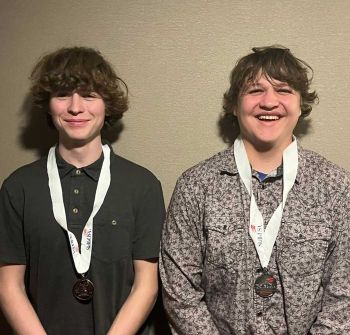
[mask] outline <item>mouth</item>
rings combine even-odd
[[[277,115],[258,115],[257,118],[258,119],[262,121],[276,121],[280,119],[281,117]]]
[[[88,122],[88,120],[82,120],[78,119],[76,120],[66,120],[67,124],[72,127],[80,127],[85,126]]]

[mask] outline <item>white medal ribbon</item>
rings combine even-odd
[[[234,155],[239,174],[251,198],[250,209],[250,214],[249,233],[255,245],[260,261],[262,268],[267,268],[278,233],[281,223],[284,208],[289,191],[291,190],[295,182],[298,166],[298,158],[297,141],[295,137],[293,137],[293,142],[283,151],[283,190],[282,201],[274,212],[264,231],[264,221],[261,213],[257,205],[252,189],[252,173],[250,165],[242,138],[238,137],[234,143]]]
[[[66,215],[63,198],[62,188],[56,161],[55,151],[55,147],[52,147],[49,151],[47,162],[47,169],[49,181],[49,185],[54,217],[61,227],[67,231],[72,255],[76,270],[79,274],[83,274],[87,272],[90,266],[92,249],[93,233],[93,219],[100,208],[103,202],[109,187],[111,179],[110,170],[110,150],[107,144],[102,146],[104,158],[98,182],[92,211],[87,221],[83,230],[81,242],[81,252],[79,252],[79,246],[75,235],[68,230]]]

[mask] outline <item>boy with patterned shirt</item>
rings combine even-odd
[[[310,113],[317,95],[309,89],[311,80],[308,76],[310,67],[285,48],[273,46],[253,49],[253,53],[241,58],[231,73],[231,85],[224,97],[224,108],[227,114],[234,116],[235,123],[239,125],[240,133],[233,146],[200,163],[187,171],[179,178],[170,203],[161,244],[160,270],[163,288],[163,299],[173,334],[185,335],[274,334],[304,335],[309,334],[350,334],[350,328],[350,194],[349,174],[316,153],[303,149],[292,134],[297,124]]]

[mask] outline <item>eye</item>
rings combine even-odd
[[[278,88],[277,91],[278,93],[285,94],[292,94],[293,92],[293,90],[289,87],[281,87],[283,88]]]
[[[254,87],[256,88],[251,88],[246,91],[247,94],[255,95],[259,94],[263,92],[263,89],[262,88]]]
[[[94,92],[89,92],[91,93],[83,94],[82,96],[85,100],[90,101],[97,99],[101,98],[100,97],[100,96],[98,93]]]

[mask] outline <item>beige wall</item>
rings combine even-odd
[[[30,0],[0,0],[0,111],[0,149],[1,157],[0,182],[15,168],[36,158],[37,152],[35,148],[38,140],[45,141],[45,133],[37,132],[35,138],[27,137],[25,113],[26,105],[25,98],[28,91],[28,76],[32,65],[44,52],[53,50],[61,46],[84,45],[98,48],[115,66],[118,72],[128,84],[131,92],[131,107],[123,120],[125,127],[119,139],[113,146],[118,153],[151,169],[162,182],[167,204],[178,175],[185,169],[227,146],[218,135],[217,121],[221,111],[222,95],[227,88],[229,73],[237,58],[249,52],[251,47],[268,45],[276,43],[286,45],[298,56],[311,64],[315,72],[314,88],[319,91],[320,103],[313,111],[310,133],[302,139],[303,145],[319,152],[343,167],[350,169],[349,142],[350,111],[347,104],[350,98],[350,23],[350,3],[346,0],[243,1],[227,0],[206,1],[196,0],[110,0],[106,1]]]

